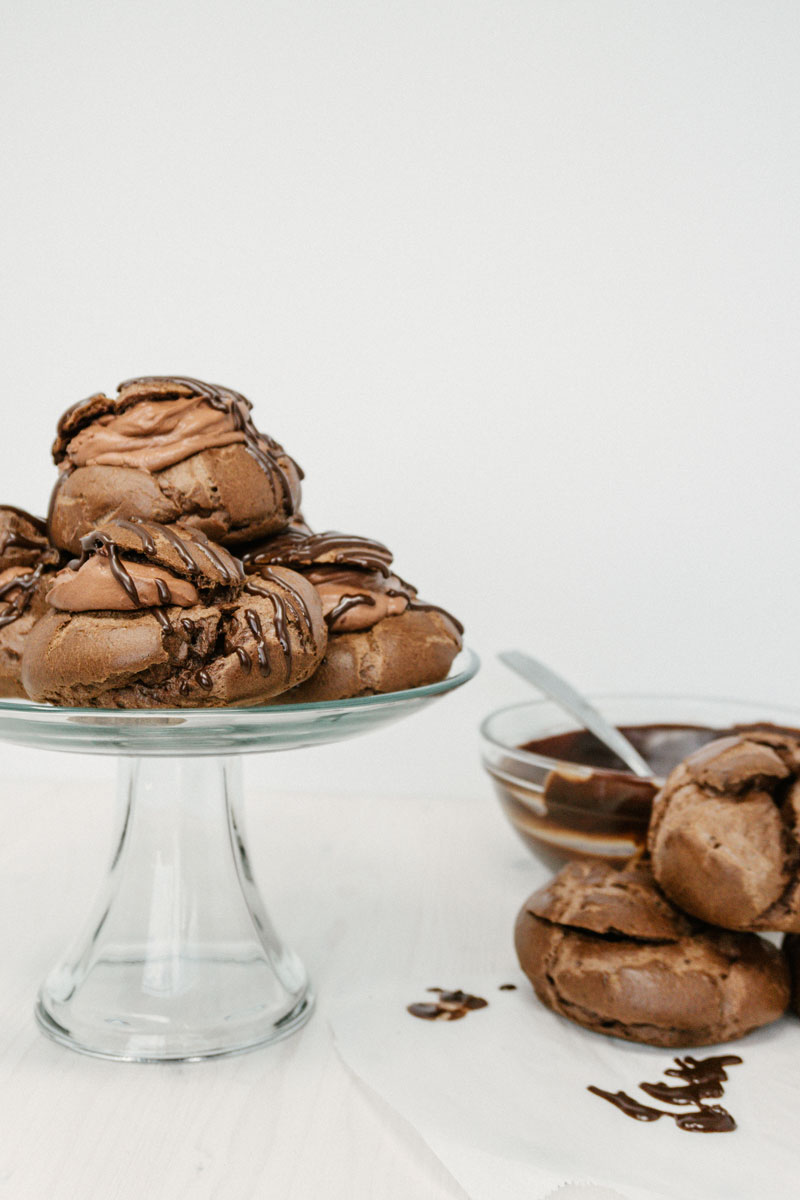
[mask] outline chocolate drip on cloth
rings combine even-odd
[[[447,990],[432,986],[428,991],[438,994],[439,998],[437,1002],[420,1002],[407,1005],[407,1011],[413,1016],[427,1020],[450,1021],[462,1019],[469,1013],[488,1006],[488,1001],[478,996],[467,993],[461,990]]]
[[[256,428],[252,420],[250,401],[240,393],[221,385],[211,384],[191,377],[171,376],[146,376],[126,380],[118,386],[118,393],[130,388],[154,386],[158,388],[172,385],[188,391],[207,402],[214,409],[227,413],[232,417],[235,429],[243,434],[245,447],[256,460],[273,483],[277,480],[281,489],[285,506],[291,511],[293,501],[290,482],[277,456],[281,455],[292,463],[300,479],[304,477],[301,468],[282,448],[276,441]]]
[[[665,1070],[664,1075],[680,1078],[683,1082],[678,1085],[642,1082],[638,1087],[651,1098],[676,1107],[692,1106],[691,1111],[678,1113],[640,1103],[622,1091],[612,1093],[591,1085],[588,1090],[612,1104],[626,1115],[640,1121],[653,1122],[664,1116],[672,1117],[680,1130],[691,1132],[729,1132],[736,1129],[736,1121],[722,1106],[705,1104],[704,1100],[720,1098],[724,1093],[723,1083],[728,1079],[725,1067],[741,1064],[743,1060],[738,1055],[722,1055],[699,1059],[689,1056],[674,1059],[676,1066]]]
[[[664,1115],[668,1115],[662,1110],[650,1107],[639,1102],[623,1091],[612,1093],[601,1089],[591,1084],[587,1090],[596,1095],[607,1100],[619,1109],[626,1115],[640,1121],[651,1122],[658,1120]]]

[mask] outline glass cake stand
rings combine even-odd
[[[44,1032],[58,1042],[82,1052],[110,1059],[146,1062],[189,1061],[243,1052],[286,1036],[308,1020],[313,1002],[302,962],[282,944],[271,925],[253,877],[244,837],[240,756],[334,742],[370,731],[414,712],[472,679],[480,663],[472,650],[461,651],[445,681],[406,691],[347,700],[273,707],[137,710],[60,708],[24,701],[0,700],[0,740],[44,749],[118,756],[119,825],[109,871],[84,934],[47,977],[39,993],[35,1014]]]

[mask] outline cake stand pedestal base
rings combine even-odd
[[[139,1062],[189,1061],[239,1053],[280,1039],[300,1027],[311,1014],[312,1002],[303,965],[279,940],[269,920],[254,881],[244,840],[239,759],[231,757],[183,757],[119,758],[118,773],[120,823],[110,870],[85,934],[45,980],[35,1011],[43,1032],[61,1044],[99,1057]]]

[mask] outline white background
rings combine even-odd
[[[63,407],[132,374],[182,372],[233,385],[254,399],[258,424],[282,441],[307,470],[305,510],[312,523],[377,536],[395,548],[398,571],[463,617],[486,668],[470,688],[395,730],[340,747],[253,761],[250,769],[286,788],[455,795],[483,791],[474,729],[481,714],[526,692],[491,661],[497,649],[517,644],[547,659],[589,690],[684,691],[799,702],[798,568],[798,171],[800,7],[780,0],[345,0],[5,2],[2,54],[2,427],[0,499],[43,512],[54,474],[47,450]],[[19,770],[54,771],[56,760],[13,751]],[[107,765],[72,761],[59,769],[102,775]]]
[[[72,1055],[36,1034],[30,1012],[36,985],[77,930],[100,873],[112,818],[105,785],[112,762],[3,749],[0,885],[4,898],[0,1024],[1,1194],[20,1200],[252,1197],[458,1200],[464,1194],[413,1132],[338,1064],[324,1020],[328,996],[398,982],[470,986],[470,970],[508,978],[512,916],[533,882],[534,862],[500,820],[477,760],[477,721],[491,708],[527,695],[493,660],[505,645],[530,649],[589,689],[730,694],[800,705],[798,497],[800,5],[787,0],[0,0],[0,429],[0,499],[43,512],[55,473],[47,455],[57,417],[68,404],[133,374],[183,372],[234,386],[254,399],[256,417],[307,469],[305,510],[312,524],[377,536],[394,547],[398,571],[463,618],[485,668],[470,687],[394,729],[334,747],[249,761],[253,858],[278,927],[304,958],[320,990],[321,1010],[302,1035],[266,1052],[197,1067],[129,1069]]]

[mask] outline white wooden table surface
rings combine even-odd
[[[463,799],[271,794],[251,782],[248,791],[249,835],[256,874],[278,930],[304,959],[318,994],[318,1009],[305,1029],[285,1042],[237,1058],[183,1066],[117,1064],[82,1056],[48,1042],[38,1031],[31,1012],[40,980],[82,925],[106,866],[112,823],[111,788],[88,772],[85,785],[57,782],[57,756],[46,756],[52,779],[7,778],[0,799],[0,954],[0,1196],[21,1200],[105,1200],[150,1198],[240,1200],[250,1197],[399,1200],[462,1200],[465,1194],[413,1130],[347,1072],[334,1050],[325,1015],[325,996],[399,978],[408,978],[410,1002],[423,979],[458,987],[470,972],[507,972],[514,962],[510,936],[516,909],[539,877],[538,869],[501,818],[487,784]]]

